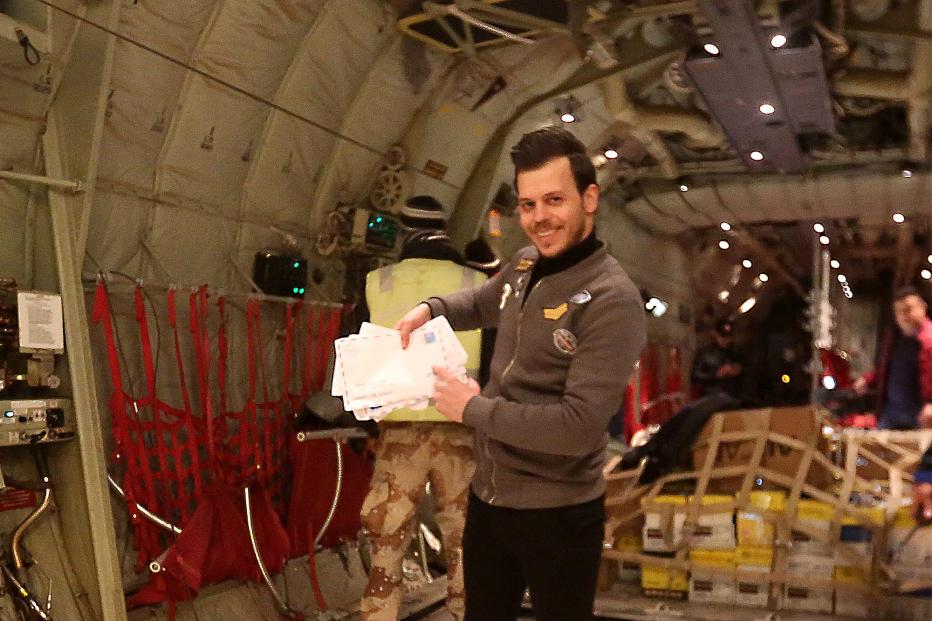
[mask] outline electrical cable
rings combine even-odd
[[[326,133],[331,136],[385,159],[386,154],[377,148],[341,133],[310,118],[236,85],[188,63],[131,38],[107,27],[47,0],[34,0],[48,7],[69,16],[74,19],[165,60],[223,86],[247,98],[262,104],[274,110]],[[462,188],[442,179],[437,179],[421,170],[410,166],[405,166],[405,168],[456,190],[462,190]]]
[[[19,44],[23,49],[23,54],[25,62],[30,65],[35,66],[41,61],[41,57],[37,49],[32,44],[29,38],[22,29],[16,28],[15,33]]]

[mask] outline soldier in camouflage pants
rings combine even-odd
[[[436,504],[436,521],[441,531],[448,572],[448,589],[447,608],[457,621],[464,619],[464,595],[462,565],[462,538],[468,494],[468,487],[474,471],[472,430],[459,425],[433,422],[383,423],[371,486],[361,511],[362,523],[370,536],[372,561],[368,584],[361,603],[362,619],[366,621],[396,621],[402,594],[402,562],[416,527],[415,512],[424,492],[426,482],[430,481]]]

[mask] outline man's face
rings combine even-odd
[[[597,185],[590,185],[581,196],[575,184],[568,157],[560,157],[549,161],[539,168],[518,173],[516,179],[519,201],[520,220],[522,227],[542,256],[547,257],[558,256],[587,237],[592,232],[594,215],[598,207],[599,191]]]
[[[911,335],[915,334],[921,326],[926,316],[926,304],[918,295],[909,295],[894,302],[894,313],[896,324],[904,334]]]

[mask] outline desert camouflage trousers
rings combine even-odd
[[[468,495],[468,487],[474,472],[472,429],[458,423],[385,423],[382,428],[370,490],[361,509],[362,526],[367,530],[371,544],[371,567],[368,584],[361,603],[362,620],[367,621],[396,621],[402,594],[402,562],[416,527],[416,511],[424,493],[426,481],[430,482],[436,506],[435,519],[441,533],[448,574],[447,607],[457,621],[464,619],[464,594],[462,564],[462,539]]]

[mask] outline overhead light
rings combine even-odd
[[[766,282],[770,279],[769,278],[768,274],[764,273],[760,273],[758,277],[761,282]]]
[[[609,159],[615,159],[619,157],[618,151],[613,148],[607,148],[604,152],[605,157]]]
[[[581,105],[579,101],[572,95],[559,98],[555,103],[555,107],[554,112],[563,123],[573,123],[580,120],[578,112]]]
[[[815,223],[813,226],[813,230],[817,233],[821,234],[825,232],[824,224],[820,223]]]
[[[742,262],[743,267],[749,269],[752,267],[752,263],[750,259],[744,259]]]
[[[853,293],[849,290],[848,290],[844,292],[845,297],[849,299],[853,298]]]
[[[716,56],[720,54],[720,49],[713,43],[707,43],[703,45],[703,49],[710,55]]]
[[[688,185],[684,183],[679,186],[680,191],[686,193],[689,189]]]
[[[834,269],[838,269],[840,266],[840,262],[836,259],[832,259],[830,262],[831,267]],[[932,255],[929,256],[932,257]]]
[[[931,271],[927,269],[923,269],[920,273],[921,277],[924,279],[929,280],[932,276],[932,271]]]
[[[769,115],[775,113],[775,108],[773,105],[766,103],[760,105],[759,109],[762,114]]]
[[[784,384],[789,384],[791,380],[791,378],[787,373],[786,375],[785,373],[781,375],[781,382]]]
[[[898,213],[894,213],[892,218],[895,223],[900,224],[898,223],[902,223],[905,221],[905,217],[902,213],[896,212]]]
[[[911,178],[913,174],[911,170],[907,169],[903,169],[901,173],[903,178]]]
[[[740,305],[739,310],[740,313],[746,313],[753,308],[756,304],[756,297],[751,296],[747,299]]]
[[[834,390],[836,386],[836,381],[833,376],[827,375],[822,378],[822,383],[823,387],[827,390]]]
[[[764,157],[763,153],[759,151],[752,151],[750,154],[750,158],[754,161],[761,161],[765,158]]]
[[[929,256],[928,254],[927,261],[930,263],[932,263],[932,254],[930,254]]]
[[[720,240],[718,243],[720,249],[725,250],[729,249],[730,245],[728,241],[726,240]]]
[[[770,43],[773,48],[780,48],[784,46],[787,41],[787,37],[782,34],[776,34],[771,38]]]
[[[819,238],[819,242],[823,245],[827,245],[831,242],[830,241],[829,237],[825,235],[821,235]]]
[[[726,222],[721,222],[720,227],[724,232],[730,231],[732,227],[731,227],[730,223]]]
[[[718,294],[717,296],[719,300],[723,303],[727,302],[730,294],[728,290],[721,290]]]
[[[847,281],[847,279],[845,275],[843,274],[838,274],[837,277],[839,283],[846,283]]]
[[[596,154],[592,159],[594,166],[599,167],[603,166],[607,162],[607,158],[602,154]]]

